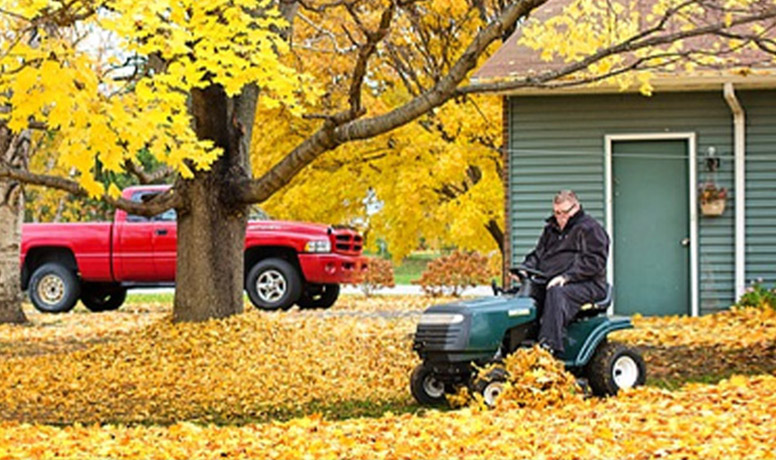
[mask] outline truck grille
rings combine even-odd
[[[418,347],[427,350],[450,348],[454,346],[463,329],[462,325],[418,325],[414,340],[414,346],[417,350]]]
[[[349,231],[345,232],[339,232],[335,233],[335,252],[352,255],[357,255],[361,253],[363,244],[363,240],[361,236],[356,233]]]

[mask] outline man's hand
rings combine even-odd
[[[546,289],[548,289],[552,288],[556,286],[564,286],[567,281],[565,277],[561,275],[554,277],[547,285]]]

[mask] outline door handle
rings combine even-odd
[[[683,247],[689,247],[690,243],[690,238],[683,238],[680,243]]]
[[[167,229],[156,229],[155,232],[156,235],[167,235],[168,231]]]

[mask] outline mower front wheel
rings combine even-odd
[[[587,367],[587,374],[592,391],[597,396],[605,396],[616,395],[620,389],[625,389],[643,385],[646,379],[646,366],[643,358],[637,350],[625,346],[619,343],[606,341],[599,345]]]
[[[420,363],[413,371],[410,378],[410,388],[413,396],[419,404],[430,406],[439,406],[447,404],[447,400],[445,396],[445,384],[437,378],[432,369]]]

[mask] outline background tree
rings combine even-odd
[[[575,1],[559,16],[525,28],[526,43],[563,62],[557,69],[490,84],[466,85],[467,77],[493,45],[547,0],[488,1],[348,0],[281,3],[281,11],[266,2],[250,0],[162,0],[151,2],[116,0],[59,2],[55,0],[3,0],[0,12],[5,27],[0,45],[0,92],[8,128],[17,133],[28,128],[31,120],[44,126],[55,140],[51,149],[60,163],[77,169],[77,181],[33,172],[6,163],[0,164],[0,178],[57,188],[99,198],[136,214],[152,215],[173,207],[178,212],[178,258],[174,315],[175,320],[199,320],[230,315],[242,310],[243,252],[247,205],[267,200],[323,154],[355,141],[372,141],[437,110],[447,101],[482,92],[591,83],[614,77],[624,85],[637,82],[648,93],[649,69],[691,61],[701,65],[711,64],[709,48],[695,49],[693,38],[716,34],[722,39],[726,58],[751,47],[767,46],[767,30],[776,13],[773,2],[749,1],[657,0],[645,13],[636,6],[611,0]],[[354,50],[346,72],[332,59],[330,77],[320,81],[294,67],[287,26],[300,27],[296,12],[307,11],[330,18],[346,34]],[[276,109],[317,122],[315,128],[253,179],[249,151],[258,102],[260,110]],[[147,203],[133,203],[117,198],[117,185],[102,186],[100,173],[132,168],[143,149],[176,172],[174,187]],[[434,46],[432,55],[411,54],[435,21],[429,5],[440,11],[447,6],[450,30],[472,20],[472,38],[460,38],[467,45],[447,47],[445,41],[426,40]],[[115,34],[116,50],[95,54],[83,41],[95,29]],[[403,81],[421,61],[430,68],[429,77]],[[385,79],[375,66],[393,59],[394,73]],[[385,105],[386,93],[396,97]]]

